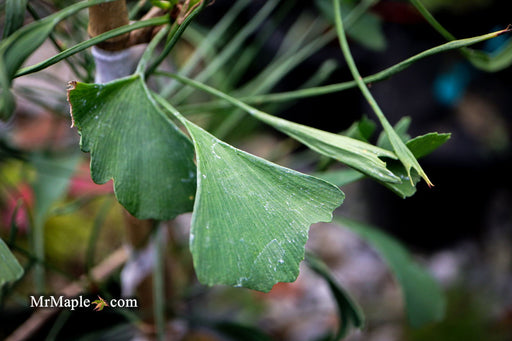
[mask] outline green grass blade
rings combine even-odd
[[[482,42],[496,37],[506,32],[506,29],[479,36],[452,41],[429,49],[417,54],[379,72],[363,78],[363,82],[367,84],[378,82],[386,79],[408,68],[418,61],[433,55],[461,48]],[[240,100],[248,104],[259,104],[276,103],[317,96],[338,92],[357,87],[358,83],[354,80],[345,82],[313,87],[278,93],[274,93],[239,97]],[[189,105],[182,109],[189,113],[193,113],[208,110],[214,110],[224,108],[229,105],[223,101],[212,101],[199,104]]]
[[[144,75],[146,67],[154,53],[158,45],[164,37],[168,35],[168,34],[171,29],[171,27],[167,25],[164,29],[163,27],[150,42],[147,46],[142,55],[137,66],[135,73],[145,76]]]
[[[207,80],[231,59],[240,48],[243,43],[261,24],[270,14],[274,8],[278,5],[279,1],[275,0],[268,0],[265,4],[258,12],[236,35],[222,50],[215,60],[213,61],[197,75],[194,78],[199,81],[202,82]],[[183,89],[174,95],[173,96],[173,102],[178,104],[185,100],[187,96],[191,93],[192,89]],[[166,93],[162,93],[163,97]]]
[[[388,266],[398,282],[401,286],[406,306],[408,319],[412,326],[417,327],[433,322],[439,321],[443,318],[446,304],[444,296],[437,282],[423,269],[414,261],[409,253],[400,243],[390,236],[383,232],[373,227],[345,218],[339,217],[335,217],[334,222],[349,229],[354,232],[373,247],[379,254]]]
[[[341,340],[347,335],[351,328],[356,328],[361,329],[364,327],[365,319],[363,311],[358,305],[340,285],[331,273],[326,264],[317,257],[312,254],[308,253],[306,257],[307,263],[310,267],[313,270],[326,281],[337,304],[339,316],[339,324],[338,331],[332,339],[332,341],[337,341]]]
[[[32,235],[32,245],[35,256],[41,260],[45,260],[45,244],[44,240],[45,230],[45,224],[48,217],[51,206],[64,195],[78,160],[78,155],[62,156],[58,156],[34,155],[31,161],[37,172],[37,176],[32,185],[35,201],[33,217]],[[34,271],[34,280],[37,293],[41,293],[45,292],[45,268],[40,264],[36,264]]]
[[[224,36],[229,28],[233,25],[234,21],[241,11],[251,3],[251,0],[240,0],[235,2],[233,6],[226,12],[213,28],[211,28],[192,55],[187,61],[185,65],[179,70],[179,74],[185,76],[189,76],[192,71],[196,68],[204,57],[217,53],[215,46],[218,41]],[[172,82],[163,88],[160,94],[164,97],[167,97],[177,89],[178,82]]]
[[[21,28],[0,43],[0,52],[4,57],[4,66],[12,78],[23,63],[48,37],[57,23],[83,9],[98,4],[114,1],[115,0],[91,0],[89,1],[83,1],[68,7],[43,19],[34,22]]]

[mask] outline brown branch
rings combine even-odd
[[[129,38],[127,45],[131,46],[150,42],[151,40],[158,32],[163,26],[158,26],[156,27],[147,27],[136,30],[131,32]],[[166,11],[160,8],[156,7],[152,7],[147,14],[142,17],[141,20],[146,20],[164,15]]]

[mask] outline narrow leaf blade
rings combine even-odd
[[[333,277],[325,263],[315,256],[308,254],[307,257],[307,263],[316,273],[326,280],[337,303],[340,318],[338,331],[333,339],[335,341],[340,340],[347,335],[351,328],[357,328],[361,329],[364,327],[365,319],[364,315],[361,309],[345,290],[341,287],[335,278]]]
[[[451,134],[447,133],[440,133],[434,132],[419,136],[418,136],[406,142],[406,144],[416,158],[421,158],[431,153],[435,150],[440,147],[450,139]]]
[[[408,140],[405,144],[415,158],[419,159],[431,153],[448,141],[451,135],[434,132],[419,136],[418,136],[410,140],[406,130],[409,124],[409,119],[402,119],[395,127],[397,134],[403,141]],[[416,193],[416,184],[420,181],[420,177],[416,171],[408,172],[401,163],[392,160],[387,163],[387,166],[394,174],[402,179],[402,183],[382,183],[387,187],[398,195],[404,198],[410,197]],[[392,148],[386,134],[381,134],[378,145],[382,147]]]
[[[444,315],[446,305],[445,298],[437,282],[423,269],[418,264],[413,261],[411,256],[408,252],[400,243],[390,236],[375,228],[346,218],[336,217],[334,222],[348,228],[356,233],[378,251],[381,256],[390,268],[397,280],[401,285],[406,305],[408,319],[412,326],[417,327],[424,325],[428,323],[440,321]]]
[[[397,183],[401,181],[391,171],[386,168],[386,163],[378,157],[396,158],[396,155],[392,152],[352,138],[327,132],[321,130],[291,122],[275,117],[266,114],[262,112],[258,112],[254,115],[261,120],[304,144],[314,151],[337,160],[377,180],[385,182]]]
[[[5,5],[5,22],[4,27],[3,38],[7,37],[23,25],[25,15],[26,5],[29,0],[6,0]]]

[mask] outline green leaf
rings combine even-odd
[[[417,189],[416,185],[418,184],[421,178],[415,170],[413,170],[408,172],[404,167],[402,163],[394,160],[390,160],[392,161],[387,162],[387,168],[391,171],[403,181],[400,183],[381,183],[386,187],[402,198],[404,199],[412,196],[416,193]]]
[[[11,84],[11,80],[5,67],[4,58],[0,52],[0,120],[6,120],[10,118],[15,109],[15,100],[13,95],[10,90]]]
[[[150,96],[142,78],[137,75],[102,85],[78,83],[74,82],[68,96],[71,105],[73,121],[81,136],[81,149],[85,152],[91,152],[91,175],[94,183],[103,184],[113,178],[115,194],[118,200],[131,214],[140,219],[169,220],[182,213],[190,211],[192,207],[196,185],[192,143],[157,107]]]
[[[6,0],[5,5],[5,21],[4,25],[3,38],[7,37],[23,25],[24,20],[25,16],[26,6],[28,0]]]
[[[291,122],[265,113],[237,99],[211,87],[188,78],[173,74],[166,73],[165,75],[174,78],[183,83],[197,88],[223,99],[245,111],[254,117],[270,125],[304,144],[313,150],[321,154],[337,160],[371,177],[384,182],[400,182],[400,179],[387,169],[385,163],[378,157],[397,158],[393,152],[380,148],[359,140],[345,136],[339,135]]]
[[[410,139],[410,135],[407,132],[409,128],[411,121],[410,117],[403,117],[395,124],[394,129],[399,138],[405,143],[406,141]],[[380,134],[380,135],[376,144],[380,147],[388,150],[392,150],[393,148],[389,139],[388,135],[384,132]]]
[[[370,13],[365,13],[358,21],[354,23],[353,27],[348,30],[348,34],[351,38],[367,48],[371,50],[377,51],[381,51],[385,50],[387,44],[385,36],[382,29],[381,20],[378,16]]]
[[[11,81],[18,70],[26,60],[48,37],[57,23],[69,16],[84,8],[97,4],[113,1],[115,0],[92,0],[90,1],[83,1],[68,7],[43,19],[31,23],[14,32],[7,38],[0,42],[0,85],[2,88],[2,98],[0,101],[0,119],[5,120],[9,119],[12,114],[14,107],[14,101],[10,92]]]
[[[364,115],[361,120],[353,123],[347,130],[343,132],[343,135],[363,141],[367,143],[377,128],[376,123]]]
[[[308,236],[309,225],[321,221],[326,222],[332,220],[332,211],[342,203],[344,195],[337,187],[322,180],[277,165],[237,149],[219,140],[191,122],[182,120],[194,141],[197,155],[198,175],[198,188],[192,221],[190,245],[196,272],[200,282],[208,285],[221,284],[240,286],[267,292],[278,282],[290,282],[295,280],[299,272],[299,263],[304,257],[304,249]]]
[[[365,318],[361,309],[345,290],[341,287],[330,271],[326,264],[322,262],[319,258],[309,253],[308,252],[306,259],[309,266],[319,275],[326,280],[333,295],[336,301],[340,318],[338,332],[333,338],[328,338],[331,340],[340,340],[345,337],[352,327],[362,329],[364,325]]]
[[[37,174],[35,181],[32,184],[35,199],[33,220],[32,239],[32,247],[37,258],[42,260],[45,258],[44,241],[44,225],[48,217],[50,207],[64,194],[67,189],[71,175],[73,174],[78,159],[77,155],[56,157],[52,155],[35,154],[30,157],[31,164],[35,167]],[[39,293],[43,292],[45,287],[44,270],[41,264],[37,264],[34,273],[36,287]]]
[[[467,49],[464,54],[475,67],[484,71],[489,72],[495,72],[500,71],[512,65],[512,39],[509,38],[506,44],[495,53],[490,53],[482,51]]]
[[[420,180],[420,176],[414,171],[410,173],[411,179],[401,162],[394,160],[387,160],[386,165],[387,169],[402,180],[398,183],[382,182],[383,185],[387,187],[402,198],[410,197],[416,193],[416,185]],[[418,159],[431,153],[445,143],[450,138],[450,134],[441,134],[434,132],[413,138],[407,141],[406,145],[411,151],[414,156]],[[364,174],[352,169],[343,169],[312,174],[338,186],[342,186],[359,180],[365,177]],[[400,138],[404,141],[410,138],[407,130],[410,124],[410,118],[404,117],[396,124],[394,128]],[[361,131],[360,123],[354,124],[347,133],[357,137],[367,139],[370,135],[366,134]],[[393,149],[386,134],[382,133],[379,137],[377,145],[383,148]]]
[[[387,168],[391,171],[403,181],[400,183],[382,183],[387,187],[398,195],[404,198],[410,197],[416,193],[416,184],[420,181],[420,177],[417,172],[408,172],[401,163],[392,160],[387,162]],[[431,153],[445,143],[450,138],[450,134],[441,134],[434,132],[413,138],[406,142],[406,145],[409,149],[414,157],[418,159]],[[394,128],[400,138],[404,141],[410,138],[407,132],[410,123],[410,119],[407,117],[402,119],[396,124]],[[378,144],[380,147],[392,149],[389,141],[387,135],[383,133],[379,138]]]
[[[260,112],[255,112],[255,116],[264,122],[283,132],[304,144],[314,151],[337,160],[371,177],[384,182],[399,182],[400,180],[390,171],[386,167],[386,163],[378,158],[381,157],[396,158],[394,153],[372,145],[368,143],[348,137],[327,132],[314,128],[294,123]]]
[[[416,158],[421,158],[431,153],[445,143],[450,139],[451,135],[450,133],[440,133],[434,132],[419,136],[418,136],[408,141],[406,144]]]
[[[336,217],[334,221],[356,233],[373,247],[381,256],[390,268],[402,289],[407,311],[408,319],[412,326],[417,327],[433,322],[439,321],[443,318],[446,304],[444,296],[437,282],[423,269],[414,261],[409,253],[400,243],[390,236],[375,228],[361,223],[344,218]]]
[[[15,281],[19,279],[23,275],[24,271],[16,258],[11,252],[7,246],[0,237],[0,288],[6,283]]]
[[[34,211],[34,224],[36,228],[43,226],[51,207],[66,191],[71,177],[74,172],[77,163],[79,159],[78,155],[64,156],[59,156],[35,154],[30,157],[30,162],[35,168],[37,172],[37,176],[32,186],[34,193],[35,200]]]

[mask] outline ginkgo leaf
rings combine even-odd
[[[322,221],[326,222],[332,220],[332,211],[342,203],[344,195],[337,187],[320,179],[285,168],[237,149],[219,140],[191,122],[182,119],[194,141],[196,150],[198,170],[198,187],[191,228],[190,245],[197,276],[201,282],[208,285],[221,284],[240,286],[262,291],[269,291],[275,283],[294,281],[299,273],[299,263],[303,260],[309,227],[313,223]]]
[[[81,136],[81,149],[85,152],[91,152],[91,175],[94,182],[100,185],[114,178],[114,189],[117,199],[131,214],[140,219],[150,219],[167,220],[192,209],[196,184],[193,146],[191,142],[157,107],[150,96],[141,76],[136,75],[100,85],[96,84],[73,83],[68,93],[74,123]]]

